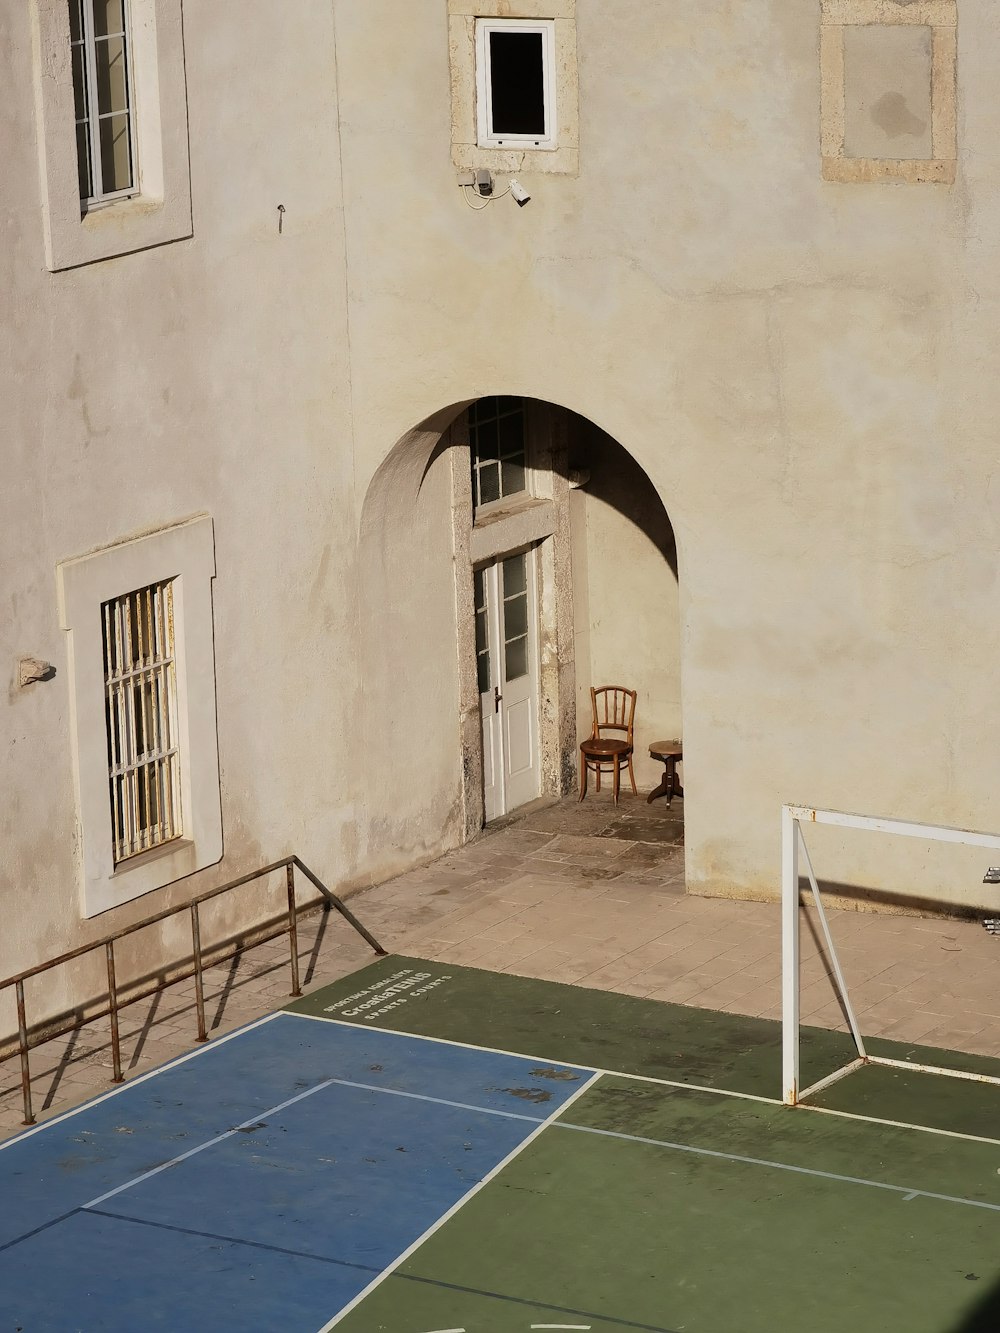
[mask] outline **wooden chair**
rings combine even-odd
[[[620,772],[622,765],[627,764],[633,794],[637,795],[632,763],[634,714],[637,695],[636,691],[616,686],[591,687],[593,727],[591,737],[580,744],[580,802],[587,793],[587,776],[590,769],[596,771],[596,789],[600,792],[602,771],[612,770],[614,803],[618,804]],[[605,736],[606,731],[622,733],[620,737]]]

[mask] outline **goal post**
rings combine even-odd
[[[878,832],[1000,851],[1000,836],[975,831],[785,804],[782,814],[782,1101],[792,1107],[866,1064],[878,1064],[980,1082],[1000,1084],[1000,1078],[966,1071],[925,1065],[868,1054],[852,1005],[807,845],[804,827],[820,824]],[[856,1057],[803,1090],[800,1086],[800,875],[804,867],[836,988],[857,1051]]]

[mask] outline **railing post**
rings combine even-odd
[[[113,1083],[120,1083],[124,1081],[121,1064],[118,1006],[113,941],[109,940],[106,944],[106,952],[111,1038],[113,1062]]]
[[[288,903],[291,976],[292,986],[291,995],[296,997],[302,994],[300,984],[297,933],[297,923],[294,876],[294,864],[290,860],[286,867],[286,883]]]
[[[205,1013],[199,912],[198,904],[196,900],[190,904],[191,918],[196,1004],[198,1027],[197,1042],[204,1042],[208,1040]]]
[[[21,1069],[22,1091],[25,1125],[31,1125],[35,1123],[32,1106],[30,1072],[28,1053],[28,1037],[25,1010],[25,1002],[23,980],[15,983],[18,1028],[18,1037]]]

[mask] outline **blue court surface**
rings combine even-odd
[[[3,1333],[135,1333],[139,1330],[210,1330],[215,1333],[315,1332],[324,1327],[498,1167],[589,1081],[590,1071],[566,1068],[538,1070],[532,1060],[284,1013],[261,1022],[6,1144],[0,1150],[0,1285]]]
[[[786,1326],[814,1333],[998,1333],[1000,1323],[1000,1093],[995,1085],[930,1078],[919,1070],[947,1053],[890,1049],[916,1067],[876,1068],[836,1083],[820,1105],[792,1111],[777,1097],[781,1029],[760,1020],[409,959],[389,958],[0,1146],[0,1333],[383,1333],[529,1333],[543,1329],[604,1333],[771,1333]],[[809,1030],[807,1055],[817,1071],[842,1065],[843,1034]]]

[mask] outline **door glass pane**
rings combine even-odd
[[[526,555],[523,553],[503,560],[503,585],[504,597],[508,598],[525,591],[527,585],[526,578]]]
[[[487,652],[488,648],[488,639],[487,618],[485,609],[476,612],[475,621],[476,643],[476,649],[477,653]]]
[[[491,687],[490,676],[490,660],[488,651],[477,654],[477,671],[478,691],[480,695],[488,693]]]
[[[484,610],[486,606],[486,587],[485,570],[481,569],[474,571],[474,599],[476,611]]]
[[[505,639],[512,639],[527,633],[527,597],[525,593],[505,602],[504,611]]]
[[[527,675],[527,637],[523,637],[505,642],[505,678],[508,682]]]
[[[82,21],[80,9],[81,0],[69,0],[70,28],[72,42],[79,42],[82,38]]]

